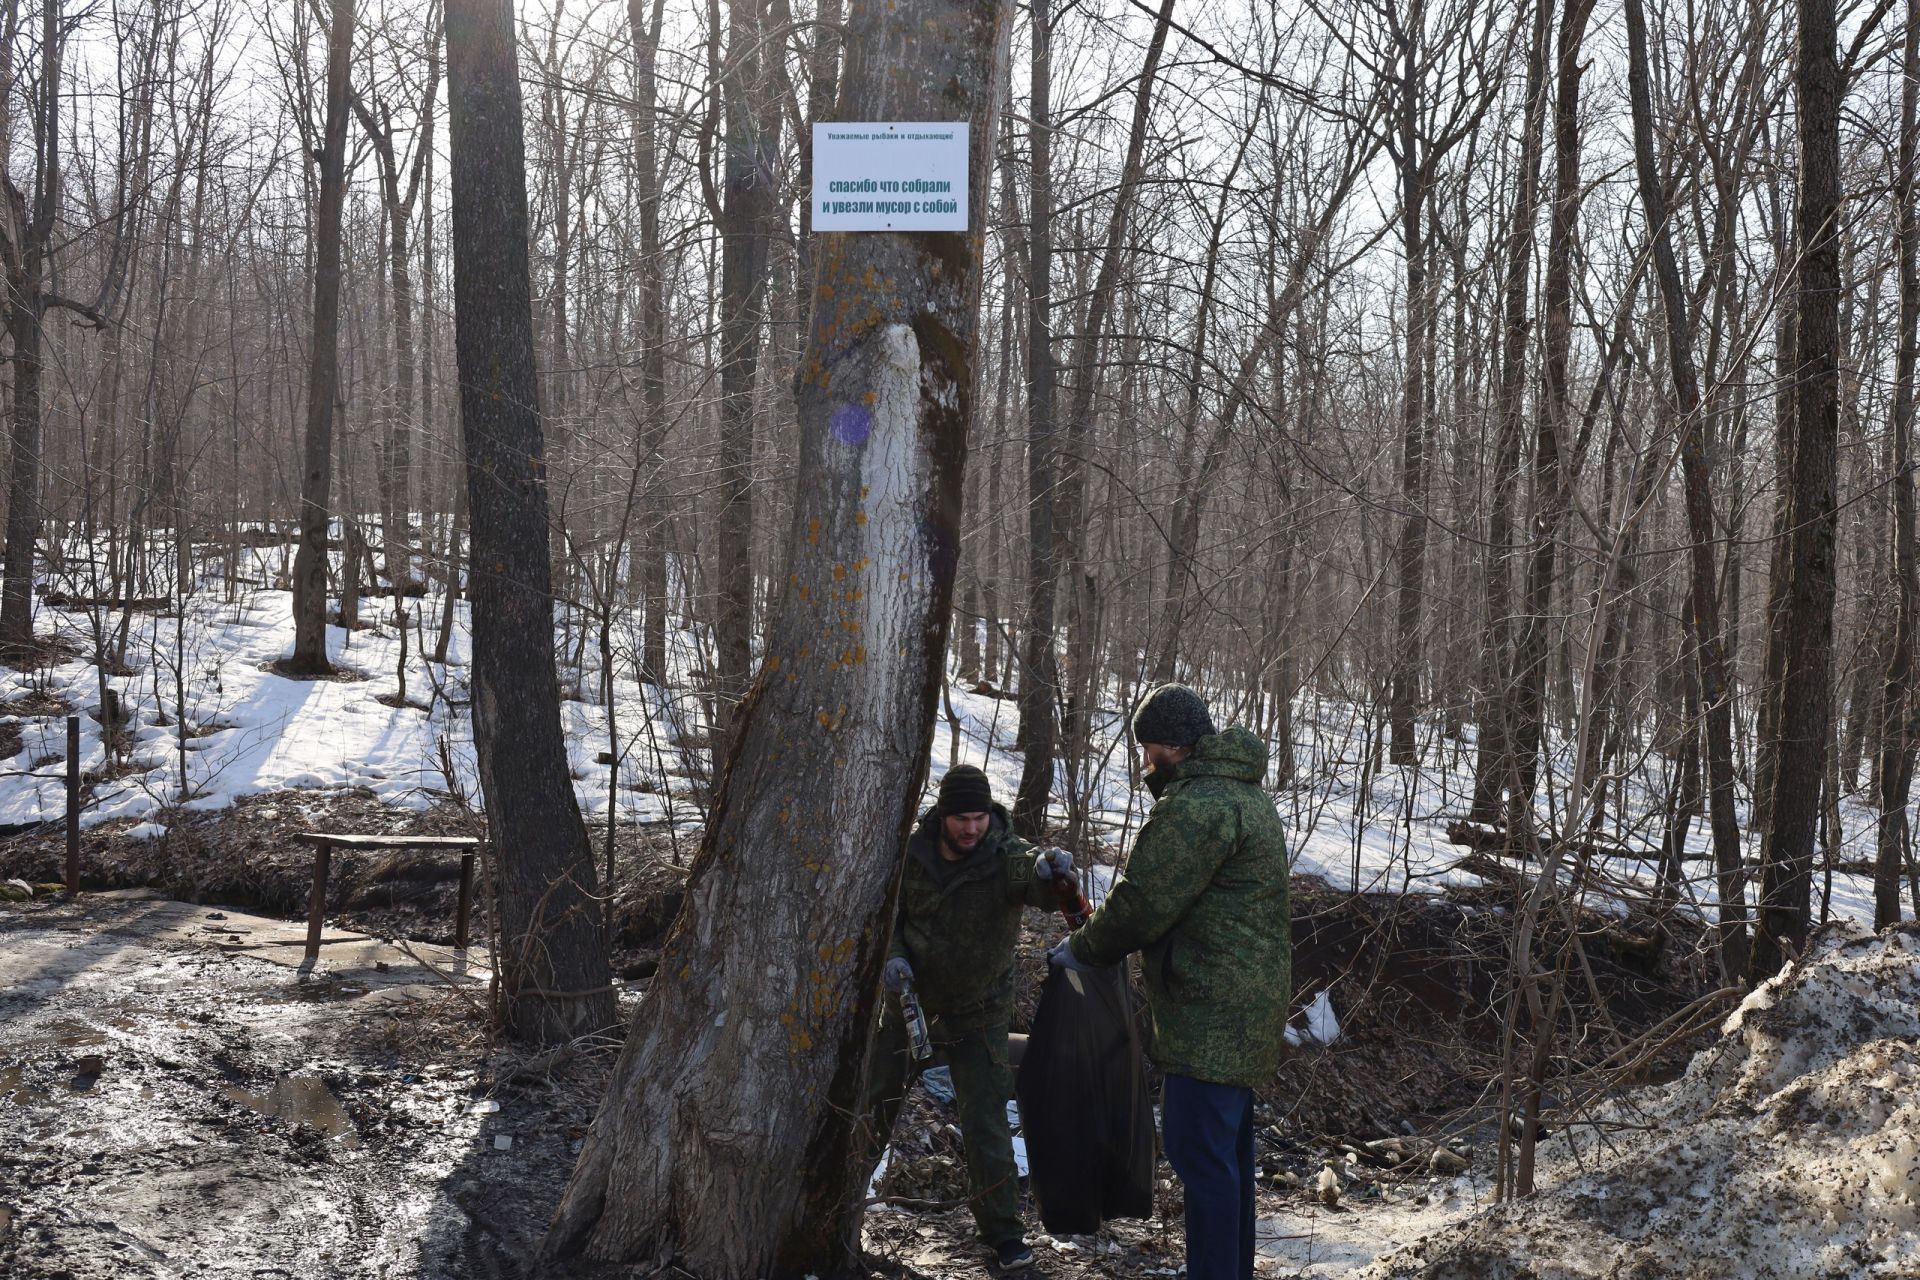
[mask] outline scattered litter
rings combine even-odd
[[[1340,1025],[1331,1003],[1329,991],[1323,990],[1317,995],[1304,1012],[1306,1024],[1304,1029],[1297,1029],[1290,1023],[1285,1029],[1285,1041],[1290,1046],[1312,1045],[1327,1046],[1336,1042],[1340,1034]]]
[[[509,1150],[512,1146],[513,1140],[511,1135],[501,1134],[495,1136],[493,1140],[493,1146],[495,1150],[504,1151]]]
[[[950,1069],[946,1066],[938,1066],[924,1070],[919,1078],[931,1097],[944,1104],[953,1104],[956,1097],[955,1090],[952,1083]]]
[[[501,1104],[496,1100],[488,1100],[475,1104],[473,1110],[474,1114],[485,1114],[496,1113],[501,1110]]]

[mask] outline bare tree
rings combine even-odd
[[[1839,417],[1840,171],[1839,122],[1842,93],[1834,0],[1797,0],[1796,89],[1799,170],[1796,188],[1792,417],[1775,425],[1791,442],[1781,448],[1785,574],[1773,583],[1775,627],[1768,635],[1769,651],[1778,650],[1779,681],[1768,690],[1777,738],[1770,822],[1761,847],[1761,888],[1749,977],[1763,981],[1804,945],[1809,927],[1811,876],[1832,722],[1832,636],[1836,583],[1836,478]]]
[[[898,859],[925,772],[954,581],[981,271],[976,233],[827,235],[815,255],[820,295],[800,373],[802,440],[785,589],[768,633],[763,667],[738,723],[738,743],[655,986],[637,1017],[548,1239],[548,1253],[623,1261],[676,1253],[689,1268],[714,1278],[858,1271],[860,1106]],[[841,112],[853,120],[971,120],[970,226],[980,226],[988,190],[1006,6],[996,0],[939,0],[907,8],[858,3],[850,8]]]
[[[783,56],[784,36],[771,32],[763,0],[728,0],[728,42],[721,82],[725,112],[724,204],[721,211],[722,273],[719,304],[721,397],[719,481],[722,501],[718,519],[719,593],[714,620],[718,667],[715,675],[719,723],[713,744],[716,774],[732,738],[735,709],[751,677],[754,604],[752,474],[754,396],[766,319],[769,258],[778,210],[778,161],[783,120],[771,90],[772,64]]]
[[[1380,5],[1382,49],[1361,59],[1392,92],[1392,104],[1383,123],[1382,142],[1393,160],[1398,191],[1405,309],[1400,454],[1401,529],[1396,550],[1396,620],[1390,665],[1390,759],[1407,766],[1417,761],[1415,721],[1421,675],[1430,482],[1427,368],[1431,362],[1432,304],[1428,282],[1428,202],[1447,154],[1473,133],[1494,98],[1500,57],[1493,47],[1494,7],[1463,0],[1430,9],[1427,0]]]
[[[664,445],[667,431],[667,338],[666,265],[662,239],[663,187],[658,139],[657,64],[665,9],[664,0],[654,0],[649,14],[644,0],[628,0],[628,20],[635,61],[634,148],[634,195],[639,222],[638,293],[641,401],[637,464],[645,467],[643,545],[639,555],[639,576],[644,613],[641,667],[644,677],[659,686],[667,679],[666,628],[668,573]]]
[[[1719,890],[1720,957],[1724,973],[1732,977],[1746,972],[1747,951],[1742,855],[1734,803],[1731,690],[1719,608],[1713,546],[1715,534],[1710,475],[1703,445],[1702,405],[1684,288],[1673,249],[1666,195],[1655,164],[1646,23],[1641,0],[1626,0],[1625,12],[1629,43],[1629,84],[1638,185],[1664,310],[1667,355],[1681,440],[1680,455],[1689,539],[1691,648],[1697,664],[1706,735],[1709,806]]]
[[[20,189],[8,171],[4,176],[5,221],[0,227],[0,268],[6,282],[6,330],[13,344],[7,519],[3,574],[0,578],[0,645],[23,648],[33,645],[33,590],[36,554],[42,529],[42,467],[44,326],[49,311],[62,306],[80,313],[102,328],[106,323],[97,308],[65,297],[58,292],[55,231],[61,187],[61,84],[66,32],[59,0],[42,0],[38,82],[31,100],[34,167],[31,194]],[[0,12],[0,56],[6,68],[0,108],[8,113],[3,141],[12,144],[11,99],[13,55],[19,37],[19,6],[16,0]]]
[[[382,499],[382,549],[389,583],[397,601],[410,586],[412,545],[410,528],[415,426],[414,401],[419,362],[415,339],[416,300],[412,270],[411,228],[434,143],[435,110],[441,73],[439,16],[430,10],[426,32],[426,64],[416,114],[416,136],[410,160],[396,148],[396,128],[390,103],[376,90],[363,96],[349,90],[351,103],[377,159],[379,190],[386,221],[386,252],[391,304],[394,380],[386,441],[375,449],[380,458],[379,483]]]
[[[446,13],[457,364],[471,517],[474,730],[491,843],[500,873],[501,933],[498,952],[506,1021],[519,1036],[537,1043],[556,1043],[609,1027],[616,1014],[588,835],[575,798],[561,727],[554,665],[547,494],[531,323],[523,128],[511,0],[449,0]]]
[[[1527,346],[1530,329],[1528,311],[1545,114],[1547,42],[1551,10],[1548,0],[1536,0],[1534,30],[1530,40],[1524,96],[1524,119],[1507,240],[1497,431],[1487,538],[1485,645],[1486,677],[1471,814],[1481,822],[1504,818],[1501,795],[1518,778],[1511,739],[1515,685],[1511,588],[1515,505],[1520,473]],[[1531,791],[1515,800],[1515,811],[1532,808]]]
[[[1042,836],[1054,782],[1059,674],[1056,642],[1058,570],[1056,563],[1056,371],[1052,349],[1053,206],[1052,183],[1051,58],[1052,0],[1034,0],[1031,10],[1029,137],[1030,158],[1026,277],[1028,299],[1026,381],[1028,427],[1027,584],[1027,614],[1020,670],[1018,746],[1024,756],[1014,811],[1015,826],[1031,840]]]
[[[1890,532],[1895,566],[1896,612],[1880,709],[1879,801],[1874,886],[1876,928],[1897,923],[1901,916],[1901,876],[1911,837],[1906,810],[1915,762],[1913,683],[1916,612],[1920,607],[1920,554],[1916,553],[1914,484],[1911,471],[1916,359],[1920,346],[1920,209],[1916,203],[1916,165],[1920,165],[1920,3],[1908,0],[1905,19],[1899,142],[1895,178],[1896,254],[1899,288],[1899,324],[1892,420],[1892,507]]]
[[[355,0],[332,0],[327,46],[328,54],[322,146],[318,158],[319,196],[314,225],[313,325],[307,383],[307,405],[300,515],[300,539],[293,570],[295,641],[286,669],[299,675],[325,675],[333,670],[326,644],[327,561],[336,405],[339,392],[338,347],[341,280],[341,222],[346,190],[346,139],[350,97],[349,68],[356,22]]]

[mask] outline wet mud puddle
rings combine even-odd
[[[308,1075],[278,1078],[264,1095],[250,1092],[237,1086],[227,1086],[224,1093],[228,1100],[266,1116],[297,1124],[305,1124],[350,1150],[359,1149],[362,1144],[348,1115],[323,1080]]]
[[[538,1236],[563,1183],[584,1118],[556,1112],[550,1089],[500,1094],[482,1084],[490,1050],[468,1002],[423,971],[401,982],[406,956],[382,954],[358,965],[333,961],[312,972],[178,936],[178,918],[207,911],[178,904],[113,903],[104,896],[78,905],[0,907],[0,1275],[12,1280],[238,1280],[285,1273],[309,1280],[459,1280],[500,1270],[483,1255],[502,1239]],[[171,934],[143,933],[142,913],[163,907]]]

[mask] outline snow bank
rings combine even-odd
[[[1920,926],[1908,925],[1880,935],[1834,930],[1800,963],[1754,992],[1723,1025],[1721,1042],[1699,1053],[1680,1081],[1638,1094],[1544,1148],[1540,1195],[1518,1206],[1493,1209],[1383,1260],[1362,1274],[1376,1278],[1526,1277],[1547,1280],[1676,1277],[1769,1280],[1920,1275]]]

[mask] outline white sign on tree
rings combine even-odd
[[[969,123],[890,123],[820,123],[813,126],[813,187],[812,226],[815,231],[967,231]]]

